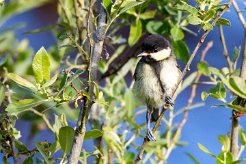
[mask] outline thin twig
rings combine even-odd
[[[241,22],[241,24],[242,24],[244,29],[246,29],[246,23],[242,13],[238,6],[237,2],[235,1],[237,0],[234,0],[232,3],[236,12],[237,12],[238,17]]]
[[[220,37],[222,44],[224,52],[225,53],[223,53],[225,58],[227,61],[228,66],[229,68],[229,72],[232,73],[233,71],[232,63],[230,59],[226,43],[223,30],[223,26],[221,24],[219,27],[220,35]]]
[[[207,30],[202,36],[196,46],[193,52],[190,57],[190,58],[185,67],[180,78],[179,78],[176,89],[174,90],[173,95],[175,95],[177,91],[178,87],[180,84],[182,80],[188,71],[192,61],[197,53],[197,52],[210,32],[212,30]],[[167,110],[167,106],[164,106],[158,119],[156,122],[154,127],[152,131],[155,132],[158,128],[160,125],[162,118]],[[218,14],[212,23],[213,28],[214,27],[219,18],[223,15],[230,6],[233,0],[229,0],[228,4],[225,7],[222,12]],[[137,156],[137,157],[136,161],[140,161],[142,158],[142,157],[144,150],[145,146],[149,141],[146,139],[144,139],[144,141],[141,147]]]
[[[15,148],[14,137],[13,136],[9,136],[9,140],[12,152],[12,156],[14,161],[14,164],[17,164],[18,161],[16,151],[15,153]]]
[[[42,117],[42,118],[46,124],[49,129],[55,134],[56,134],[56,133],[55,129],[54,129],[45,115],[46,114],[41,113],[38,111],[34,109],[31,108],[27,110],[30,111],[39,116]]]
[[[101,6],[102,1],[97,2],[101,5],[98,19],[97,28],[94,35],[93,39],[94,41],[92,53],[89,69],[89,95],[90,95],[89,99],[86,97],[84,97],[83,106],[80,110],[80,111],[76,127],[76,132],[74,136],[72,147],[72,148],[68,156],[68,164],[74,164],[78,163],[79,158],[84,139],[84,137],[86,130],[86,126],[88,118],[89,113],[93,102],[94,92],[93,94],[94,88],[94,84],[97,80],[98,63],[100,58],[103,47],[104,40],[106,32],[106,13],[102,5]]]
[[[82,28],[80,18],[81,18],[80,15],[79,0],[74,0],[73,3],[73,4],[75,11],[76,24],[78,32],[79,45],[81,46],[82,40],[83,40],[82,35]]]
[[[234,110],[232,113],[231,134],[230,139],[230,152],[234,155],[232,156],[236,159],[238,158],[239,150],[238,145],[239,127],[239,118],[241,117],[236,117],[234,114]],[[237,12],[239,20],[240,20],[242,25],[244,28],[244,45],[241,69],[240,76],[241,78],[246,79],[246,25],[245,20],[238,6],[236,1],[234,0],[232,3],[236,12]]]
[[[187,104],[186,109],[184,112],[183,117],[177,128],[177,130],[171,141],[167,150],[165,154],[165,158],[166,160],[169,156],[171,152],[175,146],[180,137],[181,132],[188,118],[188,108],[191,106],[196,95],[197,84],[196,86],[193,82],[192,87],[190,97]],[[206,47],[205,48],[202,52],[200,61],[204,61],[205,55],[206,55],[208,50],[213,46],[213,41],[209,41],[211,42],[208,42]],[[199,80],[202,74],[200,71],[197,71],[196,76],[194,81],[196,84]]]

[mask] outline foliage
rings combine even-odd
[[[129,72],[133,74],[137,59],[130,59],[117,74],[106,78],[104,84],[94,81],[94,96],[89,96],[88,87],[91,82],[89,77],[92,46],[95,41],[94,31],[98,26],[97,21],[99,9],[95,1],[88,1],[84,2],[73,0],[58,0],[57,12],[59,17],[56,25],[25,32],[31,34],[50,30],[56,37],[56,43],[48,49],[42,47],[35,53],[26,39],[18,40],[13,30],[21,28],[20,24],[0,30],[0,107],[1,111],[0,138],[1,144],[0,149],[3,153],[3,162],[8,163],[10,157],[19,156],[24,156],[23,163],[53,163],[58,161],[62,163],[67,161],[67,156],[71,149],[74,135],[80,132],[75,129],[73,122],[77,121],[80,109],[86,98],[93,103],[89,120],[91,128],[85,133],[84,140],[95,140],[95,148],[93,152],[89,152],[86,148],[80,153],[80,162],[86,161],[88,157],[93,156],[102,163],[133,163],[136,157],[137,146],[134,142],[139,138],[144,139],[143,130],[146,123],[137,124],[136,120],[141,118],[146,109],[140,108],[144,105],[135,98],[132,88],[133,83],[125,79]],[[169,36],[176,56],[184,62],[188,61],[190,52],[184,40],[187,33],[197,36],[196,32],[192,31],[188,25],[199,25],[204,31],[213,29],[212,22],[225,6],[218,0],[196,1],[196,5],[191,5],[185,1],[133,0],[103,0],[102,4],[107,14],[106,31],[106,39],[103,50],[103,54],[98,66],[100,73],[104,73],[115,58],[121,55],[124,51],[138,43],[141,37],[147,33]],[[240,48],[236,48],[233,54],[233,71],[229,72],[229,68],[218,69],[205,62],[198,63],[197,68],[203,75],[208,77],[215,87],[201,94],[204,101],[209,96],[223,102],[218,106],[224,106],[245,113],[246,109],[238,103],[236,99],[230,102],[228,100],[228,90],[240,97],[246,99],[245,82],[242,78],[238,77],[237,62],[240,52]],[[176,110],[170,109],[167,117],[163,119],[164,129],[156,132],[157,141],[149,143],[146,147],[146,155],[142,162],[162,163],[166,161],[175,147],[186,146],[186,142],[180,140],[182,130],[175,124],[182,124],[175,119],[192,108],[201,107],[202,102]],[[50,2],[46,0],[35,1],[33,0],[0,2],[1,25],[15,15]],[[35,148],[31,150],[23,143],[19,139],[24,131],[15,130],[15,123],[19,120],[29,121],[32,128],[29,135],[31,137],[48,127],[54,139],[52,142],[42,141],[30,144]],[[222,152],[217,155],[212,154],[203,146],[199,144],[200,149],[216,159],[217,163],[236,163],[242,161],[233,157],[229,150],[228,136],[220,136],[219,141],[222,145]],[[197,72],[193,72],[190,76],[185,79],[179,91],[182,91],[190,86],[194,80]],[[241,130],[240,135],[241,146],[239,150],[243,151],[246,141],[245,131]],[[221,18],[217,21],[216,26],[224,25],[230,26],[229,20]],[[128,37],[118,31],[124,30],[126,25],[129,30]],[[113,52],[110,59],[106,58],[108,52]],[[190,153],[189,155],[194,161],[198,162]]]

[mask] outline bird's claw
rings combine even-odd
[[[154,135],[153,134],[152,130],[148,129],[147,132],[147,133],[146,137],[148,141],[156,141],[156,139]]]
[[[166,103],[172,106],[174,106],[174,102],[172,98],[170,96],[166,96],[165,101]]]

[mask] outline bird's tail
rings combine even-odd
[[[152,108],[153,112],[151,116],[151,122],[156,122],[158,120],[159,116],[159,108]]]

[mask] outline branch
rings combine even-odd
[[[219,29],[220,33],[220,37],[222,44],[224,52],[225,53],[223,53],[225,58],[227,61],[229,69],[229,72],[232,73],[233,71],[232,63],[230,59],[226,43],[223,30],[223,28],[220,24]]]
[[[194,83],[198,83],[199,80],[202,74],[201,71],[197,71],[195,79],[193,85],[192,83],[192,87],[190,97],[187,104],[186,109],[184,112],[183,117],[180,123],[177,128],[177,130],[171,141],[169,146],[165,154],[165,159],[167,159],[173,149],[178,141],[180,137],[181,132],[188,118],[188,108],[191,106],[196,95],[196,93],[197,85]],[[208,50],[213,46],[213,41],[209,41],[211,42],[208,42],[206,47],[205,48],[202,52],[200,61],[204,61],[205,55],[206,55]]]
[[[231,129],[230,144],[230,152],[234,155],[232,156],[236,159],[238,156],[239,151],[238,146],[239,127],[239,119],[240,117],[235,116],[234,112],[233,110],[232,117]],[[245,20],[238,6],[236,1],[234,0],[232,3],[238,15],[239,21],[240,19],[242,26],[243,24],[244,30],[244,45],[241,69],[240,76],[241,78],[246,79],[246,25]]]
[[[90,110],[93,103],[92,100],[94,95],[93,90],[94,92],[94,84],[97,80],[97,70],[98,64],[101,54],[103,47],[104,40],[106,32],[106,13],[101,3],[103,1],[99,1],[100,7],[100,11],[98,19],[97,28],[93,37],[94,41],[92,53],[89,70],[89,92],[90,98],[84,97],[83,100],[83,105],[80,111],[77,123],[73,141],[72,148],[68,156],[68,164],[74,164],[78,163],[79,158],[84,139],[84,137],[86,130],[86,126]]]
[[[194,58],[197,53],[197,52],[210,32],[212,30],[209,30],[205,32],[200,39],[195,48],[189,59],[189,60],[186,65],[183,71],[181,76],[178,81],[177,86],[173,93],[173,95],[175,95],[177,91],[178,87],[181,83],[182,80],[188,71],[191,64]],[[169,106],[164,106],[158,119],[156,122],[154,127],[152,131],[155,132],[158,128],[160,125],[162,118],[168,107]],[[213,28],[220,17],[221,17],[230,6],[233,0],[229,0],[228,4],[225,7],[222,12],[218,14],[212,23]],[[149,141],[146,139],[144,139],[144,141],[139,151],[136,161],[138,161],[142,159],[142,157],[144,150],[145,146]]]
[[[237,13],[238,17],[241,22],[241,24],[242,24],[244,29],[246,29],[246,23],[242,13],[241,12],[236,1],[237,0],[234,0],[232,3],[234,8]]]

